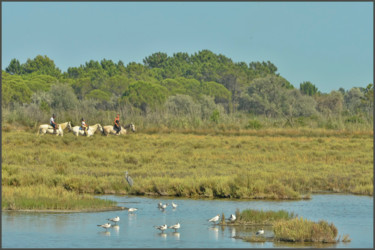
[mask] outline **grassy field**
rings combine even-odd
[[[41,194],[48,192],[52,201],[71,195],[76,196],[76,201],[93,199],[81,194],[114,194],[163,195],[189,197],[250,198],[259,199],[300,199],[312,193],[325,191],[369,195],[373,195],[373,132],[355,132],[324,130],[297,130],[289,129],[226,131],[203,130],[195,131],[182,130],[178,131],[165,130],[161,131],[149,130],[123,136],[102,136],[98,134],[91,138],[74,136],[66,132],[63,138],[51,135],[37,136],[35,131],[14,131],[7,129],[2,131],[2,208],[22,208],[24,199],[39,200],[36,190]],[[127,169],[134,182],[133,187],[129,187],[124,178],[124,173]],[[57,206],[53,203],[44,207],[53,209]],[[91,206],[89,201],[86,206]]]

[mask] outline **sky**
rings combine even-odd
[[[322,92],[327,93],[340,88],[364,87],[373,82],[373,20],[373,2],[367,2],[2,2],[2,69],[5,69],[14,57],[22,63],[39,55],[45,55],[54,61],[55,65],[64,72],[70,67],[78,67],[91,60],[99,61],[105,59],[117,62],[121,60],[126,65],[131,62],[143,63],[143,59],[157,52],[163,52],[171,56],[178,52],[186,52],[191,55],[206,49],[229,58],[234,62],[255,62],[270,61],[278,68],[277,72],[297,88],[305,81],[310,81]]]

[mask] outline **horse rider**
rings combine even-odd
[[[88,126],[85,122],[84,118],[82,118],[81,121],[81,127],[84,131],[84,135],[88,136],[87,135],[87,132]]]
[[[114,130],[116,130],[116,135],[119,135],[120,129],[121,131],[120,122],[120,116],[118,113],[114,121]]]
[[[55,134],[56,133],[57,125],[55,121],[55,117],[56,117],[54,113],[50,119],[50,124],[53,128]]]

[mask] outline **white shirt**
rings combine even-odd
[[[52,118],[51,116],[50,123],[54,123],[55,122],[53,116]]]

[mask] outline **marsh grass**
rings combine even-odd
[[[373,195],[373,138],[371,132],[348,132],[304,130],[259,130],[254,131],[208,131],[165,132],[161,131],[131,133],[124,136],[102,136],[98,133],[91,137],[76,137],[69,133],[64,133],[64,138],[48,135],[36,136],[34,131],[2,131],[2,182],[3,190],[18,187],[33,190],[35,186],[44,186],[48,189],[59,188],[73,194],[118,194],[159,195],[189,197],[272,199],[300,199],[311,193],[324,191],[368,195]],[[124,173],[127,169],[135,184],[131,188],[125,180]],[[20,207],[17,200],[15,206]]]
[[[310,242],[333,243],[338,241],[336,239],[338,232],[337,228],[331,223],[322,220],[318,222],[314,222],[300,217],[301,218],[296,218],[286,221],[280,221],[276,222],[273,226],[274,236],[276,241],[302,242]]]
[[[79,194],[72,192],[70,192],[61,187],[49,187],[42,185],[30,187],[8,187],[10,186],[3,187],[2,194],[2,209],[9,210],[29,209],[32,210],[71,210],[94,209],[112,208],[116,206],[116,203],[112,201],[94,198],[93,196],[85,194]]]
[[[266,211],[260,210],[246,209],[248,210],[243,210],[237,218],[237,223],[242,224],[263,225],[272,225],[278,221],[283,220],[289,220],[296,217],[293,212],[288,212],[284,210],[274,211]]]

